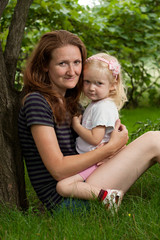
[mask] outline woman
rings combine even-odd
[[[75,35],[65,30],[61,30],[44,34],[34,52],[26,68],[24,75],[24,95],[23,104],[19,116],[19,133],[23,154],[25,159],[29,177],[34,188],[39,198],[48,209],[52,209],[62,201],[62,197],[56,192],[56,187],[57,181],[76,174],[108,157],[113,156],[110,160],[100,166],[87,178],[86,182],[101,189],[115,189],[120,190],[125,193],[129,188],[143,172],[157,161],[160,162],[160,150],[159,146],[160,136],[159,132],[148,132],[124,148],[128,140],[128,133],[125,126],[118,120],[109,142],[103,146],[87,153],[81,154],[77,154],[75,147],[75,138],[77,137],[71,126],[71,120],[74,115],[79,115],[82,111],[79,105],[79,99],[82,88],[82,75],[83,65],[86,58],[86,50],[84,45],[80,39]]]

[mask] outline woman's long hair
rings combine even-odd
[[[72,116],[79,113],[79,100],[82,90],[83,83],[82,82],[82,72],[80,78],[77,85],[72,89],[67,89],[65,97],[64,97],[51,87],[52,85],[48,74],[45,69],[48,67],[50,62],[52,58],[52,53],[55,49],[69,45],[73,45],[78,47],[81,53],[82,61],[82,70],[87,55],[85,46],[78,36],[70,32],[63,30],[57,30],[52,32],[47,33],[42,36],[36,48],[33,52],[27,64],[26,68],[24,72],[24,85],[23,92],[25,96],[32,92],[39,92],[45,97],[51,108],[56,122],[59,124],[66,120],[66,111],[68,114],[68,118],[70,122]]]

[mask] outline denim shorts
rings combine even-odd
[[[61,203],[57,206],[55,211],[58,212],[65,209],[71,211],[71,212],[75,212],[85,210],[83,209],[89,210],[90,206],[89,208],[90,202],[87,200],[78,199],[70,198],[64,198]]]

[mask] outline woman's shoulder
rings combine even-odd
[[[34,92],[27,94],[25,97],[22,105],[23,109],[27,109],[29,110],[34,109],[38,111],[40,109],[46,111],[52,112],[51,108],[49,104],[45,98],[41,93],[37,92]]]
[[[29,93],[24,97],[25,101],[33,99],[44,99],[43,95],[41,93],[37,92],[32,92],[30,93]]]
[[[49,105],[48,104],[45,98],[41,93],[37,92],[33,92],[28,94],[24,97],[24,104],[32,103],[33,104],[41,103],[47,105],[45,104]]]
[[[25,96],[24,104],[20,110],[19,119],[23,121],[25,120],[27,122],[27,126],[30,126],[34,124],[38,124],[42,125],[53,126],[54,124],[53,117],[53,113],[48,103],[42,94],[41,94],[37,92],[33,92]]]

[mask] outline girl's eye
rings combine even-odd
[[[89,84],[91,82],[88,80],[84,80],[84,82],[83,80],[84,84]]]
[[[102,82],[96,82],[97,87],[98,86],[102,85]]]

